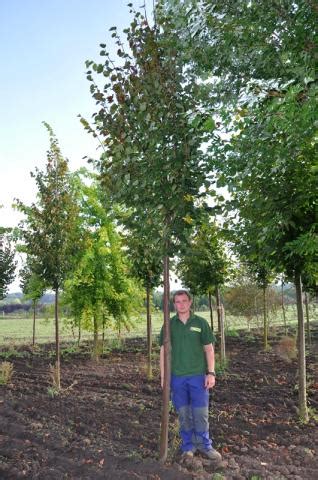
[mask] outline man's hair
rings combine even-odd
[[[185,295],[187,296],[189,300],[192,300],[192,298],[190,294],[187,290],[181,289],[182,290],[177,290],[177,291],[173,293],[173,302],[175,302],[175,300],[176,296]]]

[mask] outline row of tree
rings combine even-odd
[[[101,44],[101,62],[87,61],[87,76],[97,109],[92,125],[81,117],[85,130],[100,138],[103,154],[95,163],[100,183],[83,187],[78,176],[69,173],[53,133],[47,124],[51,144],[46,172],[36,172],[35,177],[38,187],[38,202],[30,207],[17,203],[27,218],[20,233],[27,256],[26,280],[40,281],[39,292],[43,287],[54,289],[56,297],[56,323],[57,365],[59,369],[57,304],[61,288],[67,292],[77,319],[94,321],[97,342],[98,325],[104,325],[109,316],[127,324],[133,299],[139,299],[135,282],[125,275],[127,267],[122,255],[126,248],[134,274],[146,289],[149,359],[151,354],[150,290],[158,285],[163,269],[165,374],[160,456],[163,461],[167,458],[170,387],[169,263],[173,259],[183,283],[196,295],[208,293],[212,306],[212,295],[216,298],[221,344],[221,358],[225,358],[224,313],[219,292],[232,276],[234,260],[248,270],[263,292],[264,347],[267,347],[268,328],[267,295],[268,285],[278,276],[295,283],[298,309],[299,408],[302,419],[307,421],[304,321],[302,302],[302,285],[308,291],[316,289],[318,276],[316,127],[317,109],[317,58],[315,46],[318,11],[313,1],[192,1],[158,0],[152,20],[131,8],[133,19],[122,39],[115,26],[110,29],[117,48],[117,58],[112,58],[105,44]]]
[[[161,458],[166,459],[167,432],[166,428],[170,380],[169,283],[169,258],[179,255],[181,278],[194,292],[213,291],[217,299],[219,320],[222,325],[222,307],[219,301],[219,290],[231,273],[226,253],[229,247],[254,276],[263,291],[264,305],[264,348],[267,344],[266,289],[277,274],[293,280],[297,290],[299,362],[299,404],[301,418],[307,420],[304,329],[302,302],[302,283],[308,290],[317,286],[317,170],[316,159],[317,69],[316,40],[318,12],[314,2],[225,1],[157,1],[154,22],[151,26],[146,16],[134,11],[134,20],[125,31],[127,42],[122,41],[115,26],[111,29],[117,48],[117,59],[111,58],[105,44],[101,44],[102,63],[87,61],[87,75],[98,110],[95,115],[93,128],[83,119],[84,127],[101,137],[104,153],[97,164],[103,184],[114,201],[125,205],[131,212],[129,228],[132,235],[144,239],[144,253],[154,246],[164,260],[164,328],[165,364],[164,409],[162,426]],[[229,189],[230,197],[220,195],[220,187]]]

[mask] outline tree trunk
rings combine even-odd
[[[298,329],[298,363],[299,385],[299,414],[300,418],[304,423],[309,421],[307,405],[306,380],[306,367],[305,344],[305,337],[304,318],[302,296],[302,289],[301,278],[300,274],[295,274],[295,281],[297,305]]]
[[[308,345],[311,345],[311,338],[310,325],[310,321],[309,308],[308,295],[306,291],[305,294],[305,303],[306,317],[306,321],[307,339]]]
[[[268,324],[267,305],[267,294],[266,296],[267,290],[267,286],[265,285],[263,285],[263,346],[264,350],[267,350],[268,348]]]
[[[32,343],[33,349],[35,346],[35,332],[36,316],[36,301],[33,300],[33,326],[32,333],[33,331],[32,339]]]
[[[73,320],[70,325],[71,325],[72,336],[74,340],[75,338],[75,331],[74,329],[75,323]]]
[[[81,318],[79,318],[78,331],[78,346],[80,345],[81,337]]]
[[[58,308],[59,294],[59,290],[57,287],[55,290],[55,336],[56,358],[56,366],[55,364],[56,370],[56,387],[59,391],[61,387],[61,383],[60,381],[61,377],[60,364],[60,348],[59,327]]]
[[[105,315],[103,312],[102,328],[102,346],[104,350],[105,340],[105,328],[106,322]]]
[[[281,299],[281,303],[283,315],[283,319],[285,335],[287,336],[287,326],[286,315],[286,311],[284,297],[284,281],[282,278],[282,282]]]
[[[97,363],[99,359],[99,355],[98,334],[98,324],[96,315],[94,313],[93,320],[93,358]]]
[[[218,288],[217,286],[215,290],[216,300],[216,307],[217,313],[218,327],[218,331],[220,334],[221,328],[221,322],[220,324],[221,316],[221,304],[220,293]]]
[[[170,293],[169,270],[169,258],[166,254],[164,258],[164,377],[162,414],[161,424],[160,447],[160,462],[164,463],[167,459],[168,451],[168,439],[169,417],[170,386],[171,374],[171,350],[170,327],[169,299]]]
[[[220,338],[220,361],[222,365],[224,365],[226,360],[225,345],[225,338],[224,323],[224,319],[223,306],[221,302],[220,293],[218,286],[216,289],[216,300],[217,306],[218,322]]]
[[[146,299],[147,321],[147,377],[149,380],[153,378],[152,371],[152,333],[151,314],[150,297],[151,289],[150,285],[147,285],[146,290]]]
[[[257,294],[254,299],[255,312],[257,325],[259,325],[258,309],[257,302]],[[250,326],[249,329],[250,331]]]
[[[212,300],[212,296],[210,291],[208,291],[209,308],[210,314],[210,321],[211,329],[214,333],[214,321],[213,317]]]
[[[220,354],[221,364],[224,365],[225,365],[226,361],[226,357],[225,338],[225,333],[224,314],[224,308],[222,303],[220,313],[221,313],[220,318],[220,339],[221,337]]]

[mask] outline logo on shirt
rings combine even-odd
[[[192,327],[194,326],[190,327],[190,331],[194,331],[200,333],[201,333],[201,328],[199,327]]]

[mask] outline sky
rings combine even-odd
[[[115,51],[109,28],[116,25],[120,32],[129,25],[132,17],[127,6],[128,0],[0,0],[0,54],[1,62],[0,89],[0,162],[1,170],[0,203],[4,208],[0,209],[0,226],[16,226],[19,215],[10,209],[15,197],[29,204],[35,199],[35,183],[30,174],[35,168],[44,169],[46,162],[46,153],[49,147],[48,134],[42,122],[48,122],[58,138],[63,155],[69,159],[71,170],[86,165],[85,155],[99,157],[95,140],[85,132],[79,121],[78,114],[82,115],[89,120],[95,109],[95,103],[89,92],[89,84],[85,74],[85,60],[103,60],[99,55],[99,44],[105,42],[110,52]],[[148,16],[152,11],[152,1],[146,1]],[[144,2],[134,3],[137,10]]]
[[[83,128],[79,121],[78,113],[89,120],[95,111],[95,103],[89,91],[89,84],[85,74],[85,60],[101,61],[99,43],[106,43],[108,51],[116,52],[109,28],[117,25],[119,33],[130,24],[132,17],[127,6],[130,0],[0,0],[0,54],[1,64],[0,87],[0,203],[0,226],[13,227],[17,225],[21,215],[10,207],[16,197],[29,205],[36,199],[36,188],[34,179],[29,175],[36,167],[43,171],[46,163],[46,153],[49,147],[48,133],[42,123],[44,121],[50,124],[59,141],[62,153],[69,161],[70,170],[74,170],[87,165],[84,156],[98,157],[97,143]],[[132,1],[136,10],[146,3],[147,16],[151,18],[153,1],[149,0],[137,2]]]

